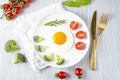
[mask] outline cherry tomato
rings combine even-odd
[[[75,21],[71,21],[70,26],[71,29],[74,30],[78,28],[79,27],[79,23]]]
[[[33,1],[31,0],[25,0],[26,3],[31,3]]]
[[[20,7],[16,6],[12,9],[12,14],[16,15],[20,13]]]
[[[12,12],[10,12],[6,14],[6,19],[8,20],[12,20],[14,18],[14,14],[13,16]]]
[[[80,80],[83,74],[83,70],[80,68],[76,68],[75,71],[76,77],[77,75]]]
[[[85,43],[81,42],[77,42],[75,45],[76,49],[79,50],[84,50],[85,48]]]
[[[33,1],[32,0],[28,0],[29,3]]]
[[[83,31],[79,31],[76,33],[76,37],[79,39],[82,39],[86,38],[86,33]]]
[[[3,5],[5,13],[10,7],[10,4],[5,4]]]
[[[25,8],[26,6],[26,2],[24,1],[22,1],[18,3],[18,6],[21,8]]]
[[[56,77],[61,79],[65,79],[67,77],[67,73],[63,71],[59,71],[61,72],[55,74]]]

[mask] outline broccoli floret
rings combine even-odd
[[[65,58],[63,58],[58,55],[56,55],[56,61],[57,59],[56,64],[59,65],[63,64],[65,60],[63,59]]]
[[[51,60],[52,62],[52,57],[53,59],[52,54],[53,53],[48,53],[50,54],[44,54],[44,58],[45,60],[50,62]]]
[[[10,52],[15,51],[20,49],[19,46],[17,46],[16,42],[14,40],[10,40],[6,42],[5,47],[6,52]]]
[[[42,41],[45,40],[43,37],[38,36],[34,36],[34,41],[37,42],[37,43]]]
[[[26,62],[26,60],[25,56],[20,53],[16,53],[18,54],[15,54],[14,64],[21,63],[21,64]]]
[[[41,53],[42,52],[46,49],[46,46],[40,45],[38,45],[38,49]]]

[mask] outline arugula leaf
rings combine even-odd
[[[66,20],[57,20],[56,18],[56,20],[48,22],[43,25],[48,26],[57,26],[63,24],[67,23],[66,22]]]

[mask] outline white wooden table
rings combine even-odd
[[[81,17],[86,23],[89,29],[90,29],[90,25],[93,11],[96,10],[98,11],[98,20],[103,12],[108,12],[109,14],[109,18],[107,26],[102,36],[97,54],[97,70],[95,71],[90,70],[89,66],[89,62],[90,52],[89,50],[86,56],[85,56],[83,60],[76,65],[72,67],[64,69],[58,69],[49,67],[44,69],[40,71],[34,71],[30,68],[28,63],[15,65],[12,62],[14,57],[14,53],[10,54],[6,53],[4,50],[4,45],[7,40],[12,39],[16,40],[18,44],[22,47],[21,41],[19,37],[15,35],[12,31],[13,26],[13,22],[11,21],[9,22],[4,20],[0,20],[0,80],[56,80],[58,79],[54,78],[54,73],[58,72],[59,70],[63,70],[69,73],[71,75],[65,80],[77,80],[77,79],[74,74],[74,70],[76,67],[80,67],[83,68],[84,72],[84,76],[83,76],[82,80],[120,80],[120,23],[120,0],[93,0],[92,4],[89,5],[84,7],[76,8],[71,8],[65,7],[65,9],[74,13]],[[23,11],[21,15],[27,14],[27,13],[35,11],[50,4],[57,2],[62,2],[62,0],[32,0],[34,1],[28,8]],[[0,4],[7,2],[7,0],[0,0]],[[20,53],[24,53],[23,49],[21,49]]]

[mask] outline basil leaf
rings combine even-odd
[[[74,1],[65,1],[64,4],[69,7],[80,7],[81,6],[80,2]]]
[[[91,0],[82,0],[81,3],[83,5],[87,5],[91,3]]]

